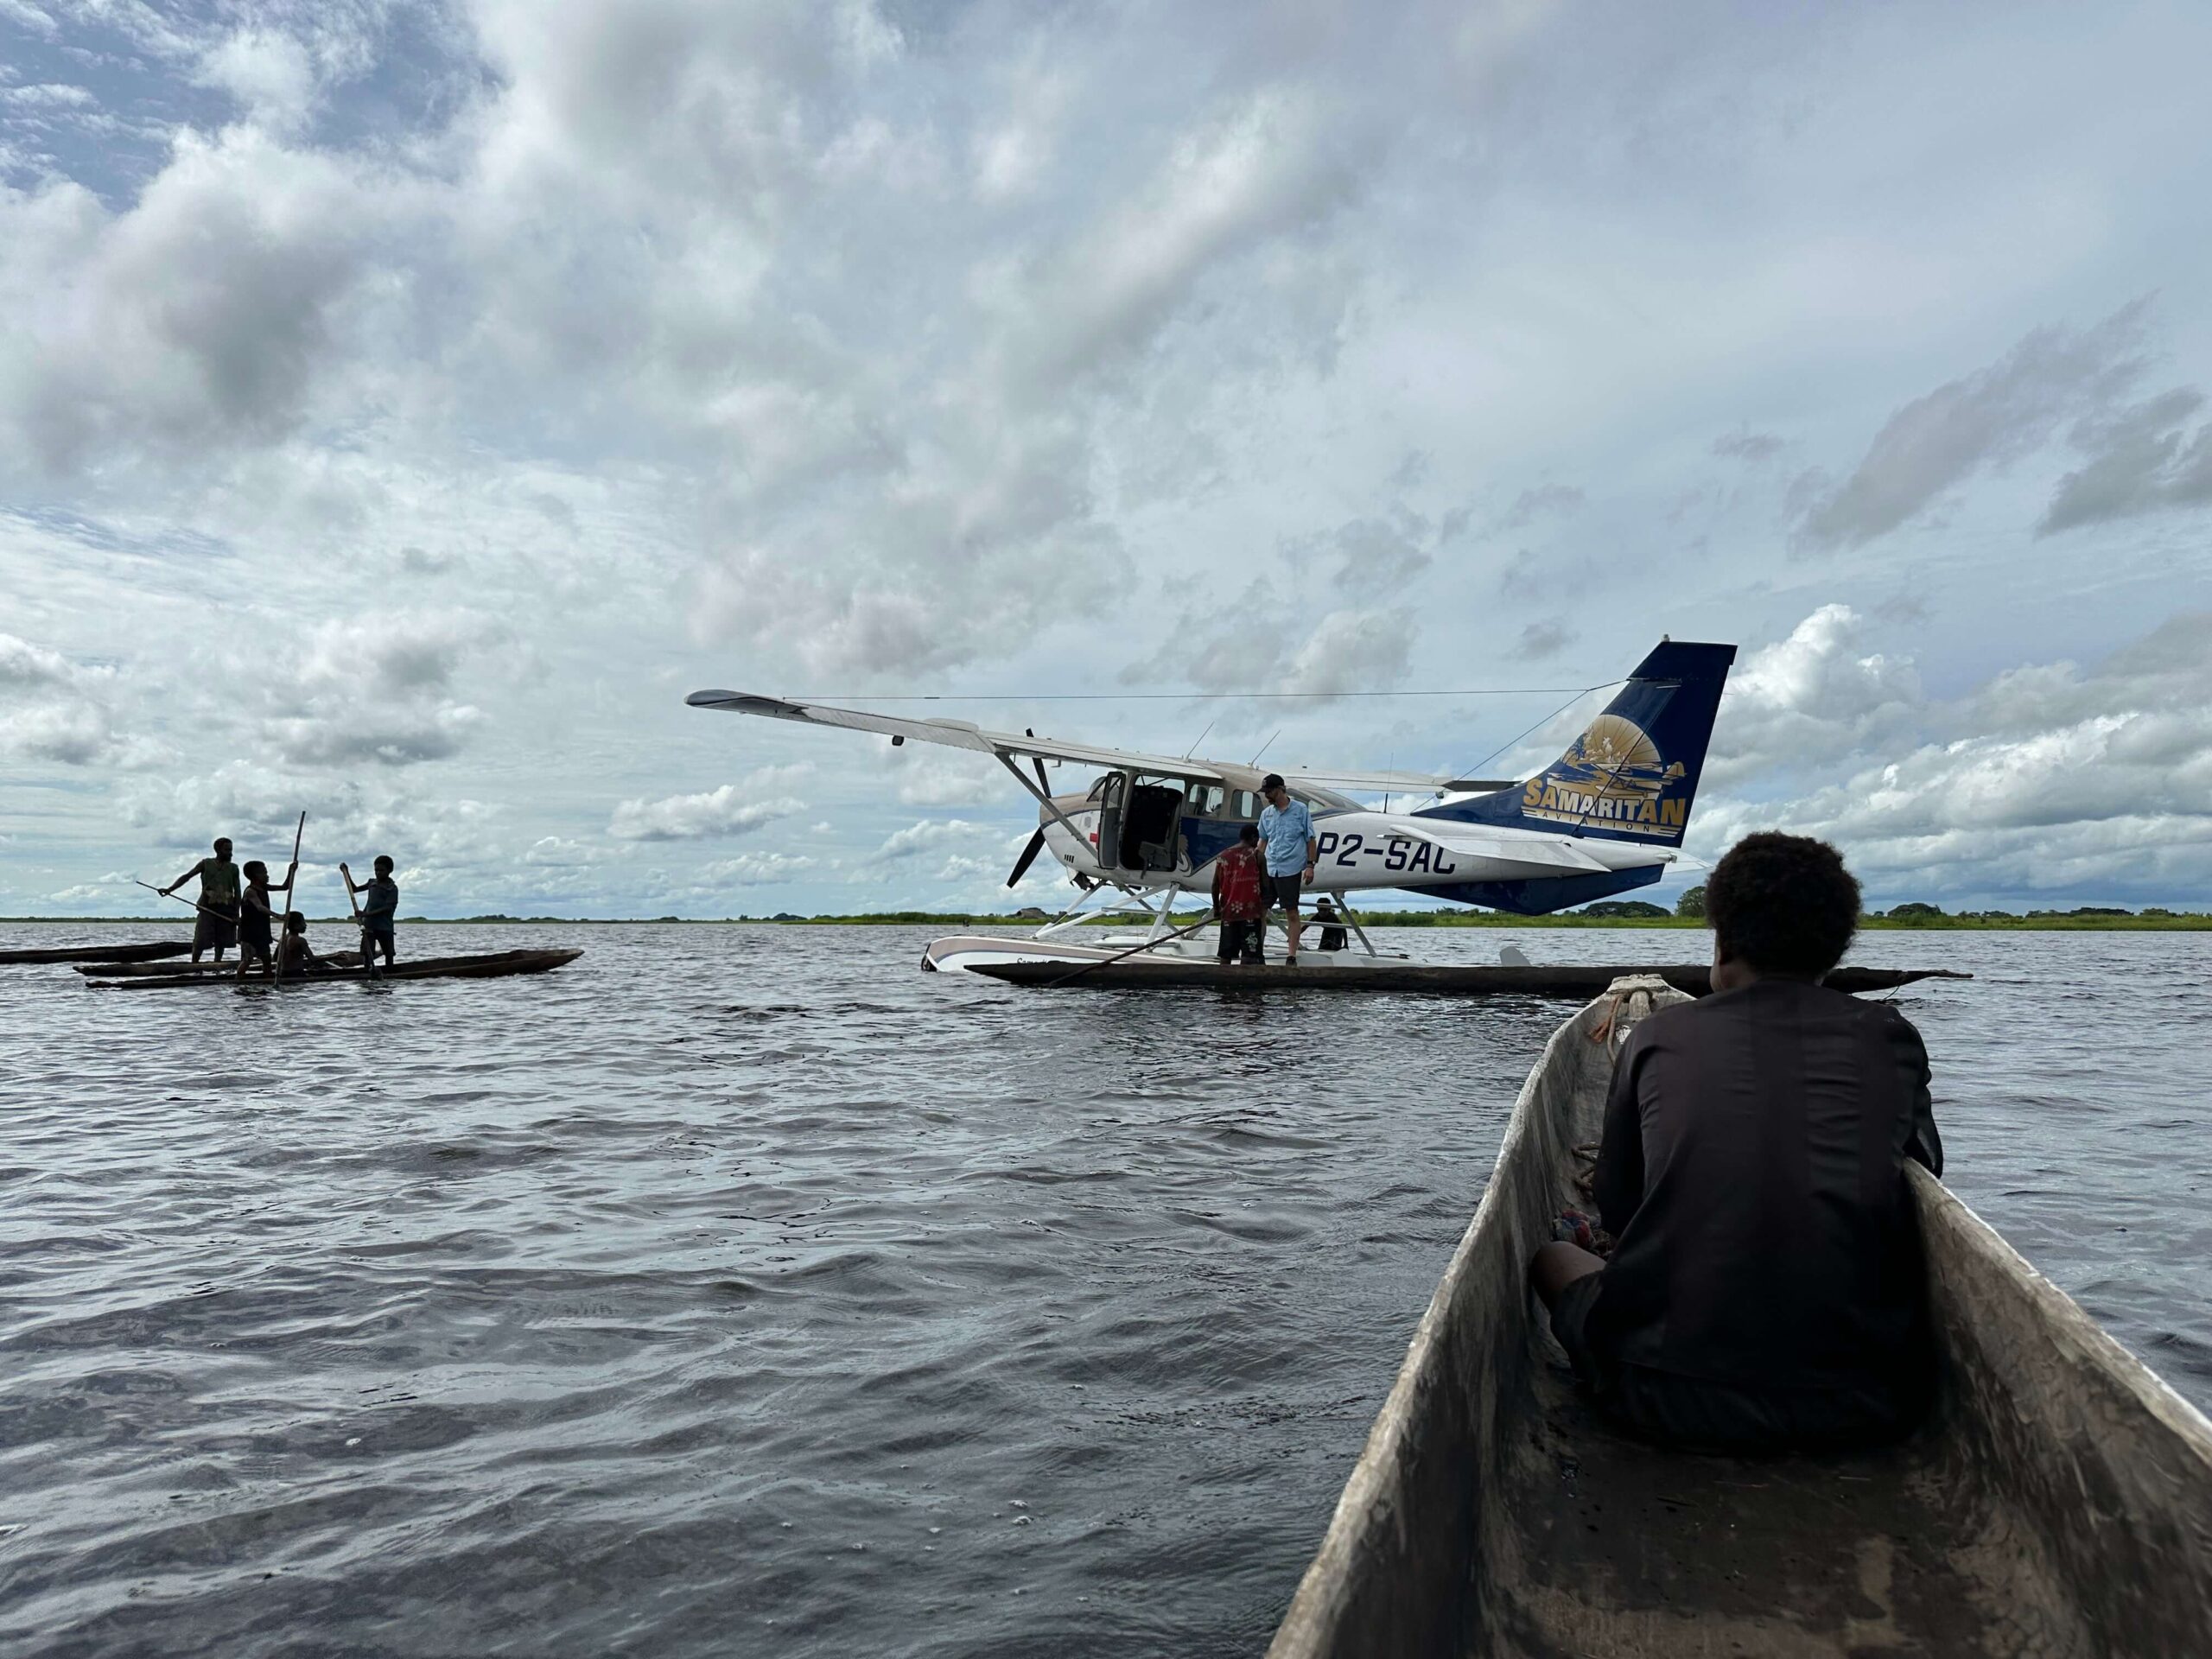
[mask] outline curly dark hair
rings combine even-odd
[[[1860,888],[1834,848],[1815,838],[1761,831],[1740,839],[1713,868],[1707,885],[1706,908],[1721,955],[1764,972],[1817,976],[1836,966],[1852,941],[1860,916]]]

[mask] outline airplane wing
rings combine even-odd
[[[1516,779],[1464,779],[1447,774],[1429,774],[1395,771],[1361,771],[1284,767],[1280,769],[1287,782],[1301,781],[1360,792],[1421,793],[1459,792],[1488,793],[1512,789],[1518,785]]]
[[[1222,783],[1235,788],[1255,789],[1265,772],[1254,766],[1146,753],[983,729],[970,722],[943,718],[921,720],[721,690],[695,691],[686,701],[691,706],[875,734],[1003,756],[1035,757],[1104,768],[1127,768]],[[1281,767],[1286,781],[1370,792],[1489,792],[1515,787],[1514,780],[1459,779],[1449,775],[1392,771],[1343,771]]]
[[[1417,820],[1393,820],[1389,834],[1402,833],[1458,855],[1508,861],[1563,872],[1611,872],[1616,867],[1599,861],[1571,837],[1507,834],[1458,825],[1433,828]],[[1672,861],[1662,855],[1652,861]]]
[[[970,722],[945,719],[918,720],[724,690],[701,690],[687,697],[689,705],[857,731],[868,732],[1001,756],[1031,756],[1110,769],[1126,767],[1228,784],[1235,777],[1240,783],[1246,768],[1224,769],[1214,763],[987,730]]]

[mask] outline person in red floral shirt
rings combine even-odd
[[[1218,958],[1223,966],[1238,961],[1246,965],[1260,964],[1266,904],[1263,894],[1258,830],[1249,823],[1241,830],[1239,842],[1217,857],[1214,866],[1212,893],[1214,908],[1220,919]]]

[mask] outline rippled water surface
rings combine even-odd
[[[412,930],[417,954],[577,942],[587,956],[544,978],[268,991],[86,992],[68,968],[0,968],[0,1097],[8,1200],[0,1215],[0,1649],[47,1653],[1230,1654],[1256,1652],[1290,1596],[1428,1294],[1481,1190],[1510,1102],[1560,1005],[1255,994],[1034,994],[916,971],[923,931],[699,926]],[[1877,934],[1856,959],[1977,972],[1903,999],[1929,1039],[1954,1186],[2184,1394],[2212,1405],[2212,1147],[2200,1066],[2212,934]],[[1488,961],[1510,939],[1540,962],[1676,960],[1705,943],[1694,933],[1421,931],[1397,938],[1424,959]],[[10,927],[0,945],[54,943],[114,931]]]

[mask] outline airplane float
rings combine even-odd
[[[1656,882],[1678,856],[1734,645],[1663,641],[1643,660],[1605,708],[1552,765],[1528,779],[1472,779],[1415,772],[1278,768],[1290,794],[1310,808],[1318,849],[1314,897],[1393,888],[1527,915],[1541,915]],[[944,746],[992,755],[1039,805],[1039,824],[1007,878],[1012,887],[1045,850],[1064,865],[1082,893],[1065,914],[1025,938],[959,935],[931,943],[922,965],[955,972],[989,962],[1097,960],[1131,950],[1184,959],[1212,954],[1169,921],[1179,893],[1211,891],[1213,862],[1260,814],[1263,770],[1254,766],[1160,755],[990,730],[956,719],[922,720],[718,690],[693,692],[690,705]],[[1141,935],[1074,937],[1093,897],[1115,894],[1101,909],[1138,912],[1149,924]],[[1366,952],[1306,953],[1303,962],[1355,967],[1381,960],[1346,905],[1344,914]],[[1046,762],[1096,769],[1102,774],[1082,793],[1054,792],[1046,780]],[[1363,805],[1351,794],[1415,797],[1422,804],[1391,811]]]

